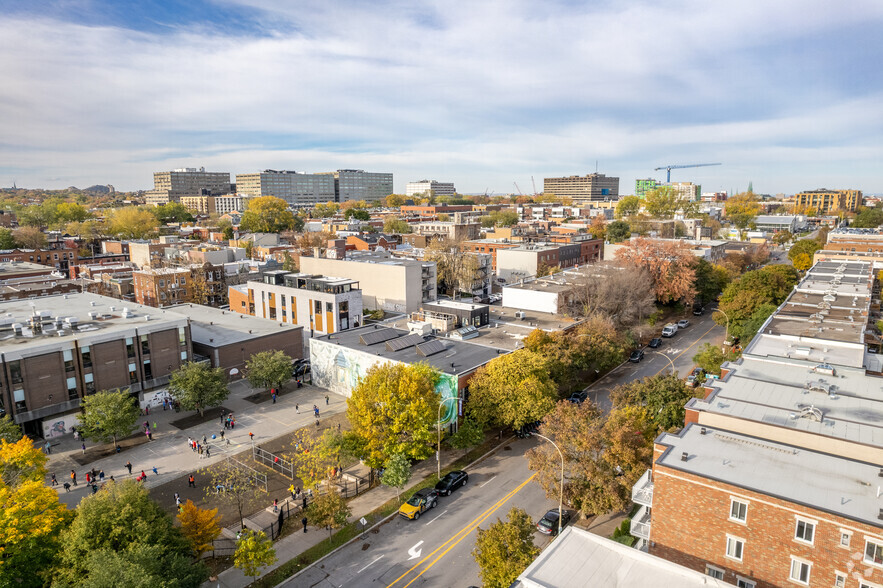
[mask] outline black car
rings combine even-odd
[[[658,338],[655,338],[651,339],[648,345],[651,348],[656,348],[660,347],[662,343],[662,339],[657,337]]]
[[[582,391],[574,392],[569,398],[568,400],[573,403],[580,404],[586,400],[588,396],[588,392],[584,390]]]
[[[693,312],[692,312],[694,316],[699,316],[703,314],[704,312],[704,307],[698,306],[693,308]]]
[[[635,349],[631,354],[629,358],[630,362],[636,363],[640,362],[643,358],[645,353],[643,349]]]
[[[436,485],[435,488],[441,496],[450,496],[453,490],[466,485],[468,481],[468,474],[464,471],[452,471],[444,476]]]
[[[537,524],[537,530],[544,534],[554,536],[558,534],[559,518],[559,510],[556,508],[547,512],[544,516]],[[571,513],[565,510],[561,519],[561,526],[562,528],[567,525],[571,517]]]

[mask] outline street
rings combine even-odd
[[[515,441],[468,472],[469,483],[448,497],[440,497],[435,509],[430,510],[417,520],[409,520],[397,515],[391,520],[283,584],[286,588],[305,587],[371,587],[405,588],[411,586],[463,586],[480,585],[477,566],[471,554],[475,544],[477,526],[486,529],[499,518],[504,520],[509,509],[514,506],[524,508],[535,523],[548,509],[558,507],[555,501],[547,499],[539,485],[532,482],[534,475],[528,468],[524,452],[542,441],[536,438]],[[552,539],[537,532],[534,539],[539,548],[544,548]]]

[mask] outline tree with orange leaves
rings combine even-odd
[[[691,305],[695,297],[694,281],[696,259],[687,244],[680,241],[676,241],[642,238],[632,240],[615,254],[624,263],[644,268],[651,277],[657,301],[664,304],[679,301]]]
[[[212,541],[221,534],[219,523],[218,509],[201,509],[188,499],[182,506],[177,518],[181,524],[181,533],[190,543],[197,560],[206,552],[212,549]]]

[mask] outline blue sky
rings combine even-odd
[[[398,1],[146,0],[139,2],[96,0],[35,0],[0,4],[0,185],[55,188],[110,183],[123,190],[152,187],[152,172],[187,166],[241,174],[267,168],[313,172],[347,168],[394,172],[397,192],[409,181],[430,178],[454,182],[462,192],[531,190],[531,175],[541,190],[543,177],[598,171],[621,177],[620,192],[632,193],[635,178],[664,177],[652,169],[667,164],[722,162],[721,166],[675,171],[672,179],[702,183],[704,190],[744,190],[750,180],[758,192],[776,193],[824,187],[883,192],[883,77],[878,66],[883,55],[883,2],[856,0],[845,5],[823,0],[713,2],[691,1]]]

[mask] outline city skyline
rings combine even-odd
[[[620,194],[633,193],[635,178],[665,179],[654,167],[721,161],[721,166],[672,171],[672,181],[694,181],[706,191],[744,190],[750,180],[759,193],[791,193],[825,187],[880,192],[880,162],[883,158],[883,111],[878,107],[883,81],[875,69],[883,44],[876,31],[883,20],[883,4],[859,1],[846,9],[826,2],[740,3],[736,6],[681,2],[661,8],[650,3],[494,2],[466,6],[435,3],[302,2],[290,9],[265,0],[175,0],[138,3],[36,0],[23,6],[0,8],[0,71],[5,82],[0,91],[0,186],[55,188],[111,183],[121,190],[151,189],[153,172],[204,166],[208,171],[253,172],[268,168],[314,172],[348,168],[394,173],[396,192],[405,192],[405,183],[426,178],[453,183],[464,193],[532,191],[531,175],[541,190],[543,177],[600,173],[620,177]]]

